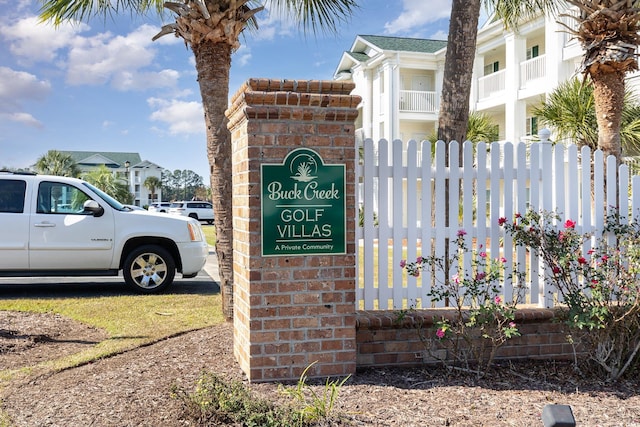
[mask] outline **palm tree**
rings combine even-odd
[[[151,194],[151,202],[153,202],[155,197],[155,191],[156,189],[161,187],[161,179],[155,176],[148,176],[143,183],[144,187],[148,189]]]
[[[83,174],[83,179],[95,186],[122,203],[129,204],[133,202],[133,196],[129,191],[128,185],[120,179],[116,177],[112,171],[104,165],[100,165],[97,169],[92,170]]]
[[[620,161],[622,152],[621,143],[621,127],[625,94],[625,74],[638,69],[636,49],[640,42],[640,0],[565,0],[568,4],[577,7],[580,13],[576,16],[571,14],[559,14],[575,20],[576,26],[565,26],[566,31],[573,35],[582,45],[584,52],[580,70],[585,77],[589,77],[593,85],[594,101],[598,131],[597,147],[603,150],[605,157],[612,154]],[[494,6],[498,17],[502,18],[506,27],[515,27],[521,19],[537,15],[542,11],[557,12],[557,2],[550,0],[527,1],[523,0],[484,0]]]
[[[80,170],[77,164],[71,155],[65,154],[55,150],[49,150],[47,153],[38,158],[34,167],[38,173],[52,175],[74,177],[78,177],[80,174]]]
[[[338,25],[346,20],[357,7],[355,0],[185,0],[174,2],[159,0],[124,0],[115,2],[96,0],[42,0],[41,18],[59,24],[64,21],[87,19],[97,14],[106,16],[126,10],[141,14],[153,8],[161,13],[163,5],[175,14],[175,22],[162,27],[161,31],[154,39],[169,34],[182,38],[193,51],[203,105],[207,138],[207,151],[210,168],[210,183],[213,190],[212,199],[216,220],[217,233],[216,250],[219,262],[223,313],[227,319],[231,319],[233,310],[232,184],[231,139],[225,114],[229,96],[229,74],[231,63],[231,54],[241,46],[239,38],[244,29],[257,30],[255,15],[266,7],[289,15],[298,22],[303,30],[310,30],[314,33],[321,29],[337,33]]]
[[[540,106],[532,110],[533,115],[538,116],[543,124],[550,126],[554,129],[557,140],[565,140],[576,143],[581,146],[588,145],[592,150],[597,148],[598,140],[598,127],[596,115],[594,89],[589,79],[582,81],[575,78],[559,85]],[[623,156],[638,154],[640,147],[640,105],[630,91],[626,91],[622,108],[622,113],[620,134],[622,151]]]

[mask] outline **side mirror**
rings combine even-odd
[[[84,202],[83,207],[85,212],[89,212],[90,213],[95,217],[99,217],[103,215],[104,213],[104,208],[101,207],[96,201],[92,200],[88,200]]]

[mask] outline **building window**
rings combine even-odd
[[[499,61],[495,61],[495,62],[487,64],[484,67],[484,74],[485,76],[496,72],[499,71]]]
[[[538,133],[538,118],[536,117],[527,117],[526,122],[526,135],[530,136],[539,134]]]
[[[526,50],[526,58],[527,60],[538,57],[539,55],[539,46],[537,45],[531,47]]]

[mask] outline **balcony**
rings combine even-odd
[[[520,63],[520,79],[521,89],[526,88],[530,82],[546,77],[546,55],[541,55],[539,56]]]
[[[399,108],[401,112],[430,113],[436,113],[439,108],[439,95],[434,91],[404,90],[400,90],[400,104]]]
[[[496,72],[492,73],[478,79],[478,95],[479,99],[485,99],[502,93],[505,89],[505,70],[501,70]]]

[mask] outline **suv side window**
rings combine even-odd
[[[68,184],[52,182],[43,182],[39,185],[37,201],[38,199],[37,213],[54,214],[82,214],[84,211],[83,205],[85,201],[90,199],[86,194],[76,187]]]
[[[22,180],[12,180],[9,179],[5,180],[0,180],[0,213],[24,213],[24,205],[26,186],[26,181]]]

